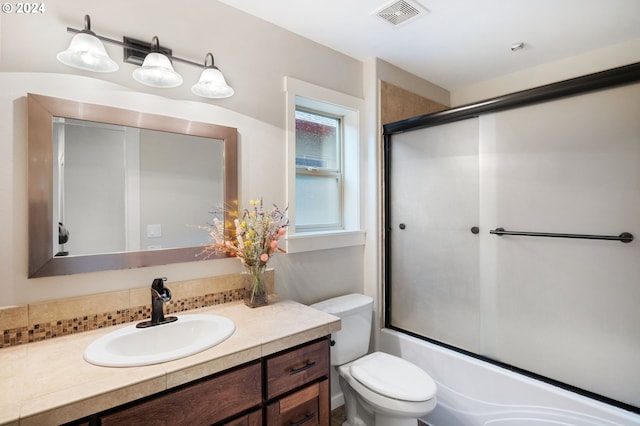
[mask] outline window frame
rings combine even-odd
[[[295,232],[318,232],[344,229],[344,166],[344,116],[317,110],[299,105],[296,105],[295,112],[301,111],[319,116],[335,119],[339,122],[336,149],[338,157],[337,162],[339,168],[333,169],[308,166],[298,166],[296,157],[296,183],[299,175],[319,177],[334,178],[338,180],[338,221],[331,224],[315,224],[303,225],[295,224]]]
[[[364,119],[365,104],[363,99],[352,96],[286,76],[283,81],[286,98],[286,133],[287,145],[286,170],[288,217],[290,224],[285,240],[285,251],[292,253],[364,245],[365,241],[364,220],[364,194],[362,189],[363,175],[363,162],[361,146],[365,146],[365,132]],[[343,117],[342,128],[342,165],[343,171],[342,192],[342,229],[304,230],[296,230],[296,151],[296,121],[295,116],[296,106]]]

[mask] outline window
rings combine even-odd
[[[342,117],[332,116],[318,112],[300,108],[296,108],[295,116],[296,122],[295,134],[296,142],[295,162],[296,166],[296,230],[318,230],[341,229],[343,224],[342,215]]]
[[[362,228],[362,201],[360,155],[360,139],[364,134],[360,111],[364,109],[364,100],[285,76],[285,86],[287,105],[287,201],[290,224],[286,239],[286,251],[291,253],[351,246],[364,244],[364,232]]]

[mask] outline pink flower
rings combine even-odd
[[[287,210],[282,211],[275,204],[273,210],[267,212],[263,211],[262,199],[250,200],[251,208],[245,209],[242,213],[232,212],[236,217],[231,225],[232,229],[235,225],[235,233],[229,228],[226,223],[217,218],[213,218],[212,225],[202,228],[209,231],[212,244],[208,246],[203,250],[208,256],[213,254],[226,253],[239,258],[247,265],[266,264],[275,251],[286,252],[277,245],[280,237],[285,234],[288,221],[285,214]]]

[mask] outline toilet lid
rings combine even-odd
[[[395,399],[414,402],[431,400],[436,394],[436,385],[430,376],[423,370],[411,363],[396,356],[380,352],[376,352],[365,356],[354,362],[350,367],[350,373],[356,380],[371,390],[382,395]]]

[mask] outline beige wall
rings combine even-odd
[[[0,285],[0,307],[147,286],[155,276],[166,276],[172,282],[233,273],[242,270],[236,259],[217,260],[36,279],[27,279],[27,153],[26,92],[110,105],[237,127],[239,132],[239,198],[245,200],[263,196],[267,205],[285,202],[285,101],[283,79],[287,75],[354,96],[363,97],[362,63],[351,58],[214,1],[198,0],[184,4],[146,0],[101,2],[65,1],[47,2],[47,13],[35,16],[1,15],[0,22],[0,219],[0,270],[4,271]],[[91,14],[93,31],[118,40],[123,35],[144,39],[157,35],[163,45],[173,48],[175,56],[201,61],[209,50],[237,94],[230,99],[210,101],[195,97],[189,89],[199,76],[199,68],[177,63],[175,67],[186,79],[182,87],[165,90],[152,89],[138,84],[130,76],[136,66],[121,63],[118,73],[98,75],[72,69],[61,64],[55,58],[56,53],[67,48],[72,36],[65,27],[81,28],[84,14]],[[276,291],[284,296],[308,303],[347,292],[363,291],[363,251],[361,247],[276,256],[270,264],[277,270]],[[106,44],[109,54],[120,62],[122,49]]]
[[[306,303],[351,291],[380,295],[380,265],[379,198],[380,174],[378,103],[379,80],[383,80],[444,105],[455,105],[549,82],[576,75],[638,60],[639,41],[544,67],[544,79],[536,78],[539,74],[537,69],[504,78],[456,91],[450,96],[448,91],[379,59],[371,58],[361,62],[212,0],[194,0],[185,6],[169,1],[138,0],[134,1],[88,2],[79,0],[56,0],[47,3],[47,12],[39,15],[0,14],[0,219],[3,225],[0,229],[0,306],[33,302],[149,285],[154,276],[166,275],[171,282],[236,272],[241,268],[233,259],[191,263],[30,280],[26,278],[27,250],[26,163],[26,103],[23,98],[27,91],[121,106],[238,127],[240,144],[240,199],[260,196],[280,204],[285,198],[285,122],[283,79],[286,75],[364,99],[367,105],[362,117],[368,130],[362,139],[362,173],[366,219],[366,246],[278,256],[271,262],[276,271],[276,292]],[[81,28],[84,14],[91,14],[92,29],[102,35],[117,39],[124,35],[146,40],[157,34],[162,44],[174,49],[174,55],[199,62],[210,51],[236,93],[232,98],[210,101],[195,97],[188,90],[199,74],[198,68],[177,63],[176,68],[185,78],[184,86],[175,89],[157,90],[140,85],[130,77],[135,65],[123,64],[117,73],[96,75],[69,68],[56,61],[55,54],[67,47],[72,35],[66,32],[66,27]],[[105,45],[111,56],[119,60],[122,49],[112,45]]]
[[[208,121],[239,128],[239,192],[241,201],[263,196],[266,204],[281,203],[285,199],[284,152],[285,133],[283,129],[229,110],[200,102],[172,100],[128,90],[114,84],[82,76],[36,73],[0,73],[0,113],[3,125],[0,129],[0,168],[3,174],[0,184],[0,203],[3,226],[0,230],[0,268],[3,272],[3,279],[0,283],[0,306],[19,304],[139,287],[149,285],[154,277],[165,276],[172,282],[239,272],[241,267],[237,259],[212,260],[143,268],[34,279],[27,279],[28,230],[27,223],[27,138],[26,93],[31,92],[100,104],[108,104],[120,107],[201,121]],[[277,292],[304,302],[313,302],[322,298],[350,291],[362,291],[362,246],[355,250],[349,248],[318,252],[276,256],[271,266],[283,272],[278,275]]]
[[[91,15],[91,29],[100,35],[119,40],[126,36],[150,42],[154,35],[158,36],[161,45],[172,48],[175,56],[203,63],[207,52],[211,52],[228,82],[235,90],[235,96],[224,100],[207,101],[279,127],[284,127],[284,105],[283,76],[287,75],[358,97],[363,97],[361,62],[280,28],[214,0],[190,0],[187,4],[172,0],[116,0],[110,1],[55,0],[46,3],[46,12],[38,15],[0,14],[0,71],[47,72],[83,75],[96,75],[66,67],[54,58],[58,52],[67,48],[72,36],[65,28],[82,28],[84,14]],[[139,84],[130,77],[136,66],[122,63],[122,48],[105,42],[106,51],[121,65],[118,72],[99,75],[100,79],[120,84],[137,91],[158,94],[170,98],[203,101],[189,91],[198,78],[202,69],[176,62],[174,68],[183,75],[185,82],[181,87],[159,91]]]

